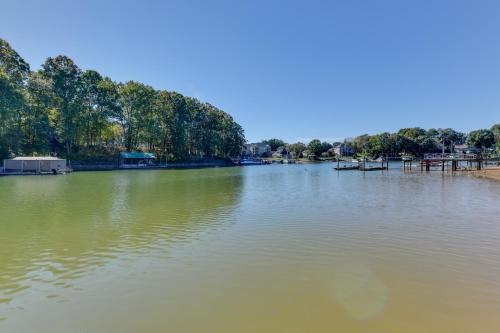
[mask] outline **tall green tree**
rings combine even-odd
[[[323,148],[324,148],[320,140],[316,139],[312,139],[307,146],[307,151],[308,149],[309,153],[315,156],[321,156],[321,155],[323,152]]]
[[[0,149],[0,157],[5,158],[14,153],[19,152],[19,141],[21,140],[20,131],[20,112],[24,105],[24,100],[22,92],[17,84],[0,68]]]
[[[12,48],[8,42],[0,38],[0,68],[5,76],[15,85],[22,86],[27,79],[30,72],[30,67],[28,63]]]
[[[500,152],[500,124],[496,124],[492,126],[491,129],[490,129],[494,136],[496,144],[496,151],[499,152]]]
[[[296,158],[300,158],[305,150],[306,150],[306,146],[305,144],[301,142],[297,142],[297,143],[290,144],[286,146],[289,151],[293,153],[293,154]]]
[[[101,89],[102,76],[98,72],[91,70],[87,70],[82,73],[81,78],[81,95],[82,109],[80,119],[81,139],[86,147],[96,144],[102,131],[108,124],[108,119],[111,115],[103,102],[106,98],[101,95],[108,91]]]
[[[29,75],[26,91],[26,102],[22,112],[22,130],[24,135],[23,148],[23,152],[29,154],[38,152],[42,153],[53,152],[57,148],[51,144],[55,134],[49,117],[55,112],[52,108],[55,97],[52,89],[51,82],[44,77],[40,72],[33,72]]]
[[[495,143],[495,139],[494,135],[492,131],[487,129],[479,129],[481,130],[471,131],[469,134],[467,138],[467,144],[469,145],[477,148],[483,150],[486,148],[492,148]]]
[[[181,94],[174,92],[169,94],[170,113],[169,131],[171,134],[171,148],[174,158],[179,159],[184,159],[188,157],[189,127],[191,119],[191,115],[188,111],[185,98]]]
[[[329,149],[333,148],[332,144],[329,143],[325,141],[323,142],[322,143],[322,153],[324,153],[328,151]]]
[[[22,122],[21,113],[25,104],[25,96],[24,92],[26,81],[30,72],[29,66],[19,54],[4,40],[0,38],[0,157],[4,158],[12,154],[16,154],[22,152]]]
[[[450,128],[446,128],[444,129],[439,129],[437,138],[442,145],[443,143],[446,149],[447,147],[450,152],[453,151],[453,147],[458,144],[461,144],[465,142],[465,135]]]
[[[262,142],[267,144],[270,146],[271,150],[272,151],[276,151],[279,147],[284,146],[285,146],[286,143],[283,140],[275,138],[271,138],[273,139],[270,139],[262,141]]]
[[[137,148],[141,137],[145,137],[148,135],[143,135],[145,130],[147,133],[149,125],[143,124],[142,122],[147,120],[147,116],[153,107],[153,102],[154,92],[152,88],[143,84],[133,81],[129,81],[124,84],[119,84],[119,100],[120,110],[117,115],[117,118],[123,130],[124,145],[127,151],[130,151]]]
[[[53,58],[48,58],[42,66],[41,74],[51,82],[52,90],[55,97],[53,101],[53,106],[57,112],[55,116],[56,130],[64,145],[66,154],[70,155],[74,144],[76,143],[80,133],[80,118],[83,107],[82,98],[82,73],[78,66],[69,58],[65,56],[58,56]]]

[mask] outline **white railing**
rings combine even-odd
[[[427,160],[438,160],[449,159],[447,160],[455,159],[460,160],[477,159],[479,155],[475,154],[454,153],[427,153],[425,154],[424,155],[424,159]]]

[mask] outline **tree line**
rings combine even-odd
[[[82,70],[67,56],[48,57],[38,71],[32,71],[28,63],[4,40],[0,38],[0,159],[18,155],[50,154],[79,159],[98,159],[115,158],[118,151],[142,150],[156,153],[161,156],[168,156],[170,160],[184,160],[198,157],[223,158],[238,155],[245,140],[243,129],[229,114],[212,105],[178,93],[164,90],[156,90],[150,86],[135,81],[117,82],[92,70]]]
[[[456,146],[466,143],[470,147],[475,148],[486,154],[495,154],[495,152],[500,152],[500,124],[496,124],[489,129],[481,129],[472,131],[469,133],[461,133],[450,128],[442,129],[432,129],[426,130],[418,127],[410,128],[404,128],[394,133],[390,133],[386,132],[378,134],[372,135],[365,134],[339,142],[327,143],[329,142],[322,142],[318,139],[311,140],[307,145],[301,142],[289,144],[280,139],[274,139],[264,140],[263,142],[269,144],[273,151],[280,147],[284,147],[298,157],[303,157],[313,156],[332,157],[335,155],[333,147],[343,145],[347,151],[354,155],[376,158],[387,155],[392,156],[399,156],[406,155],[421,156],[425,153],[435,153],[442,152],[444,146],[445,152],[452,152]]]

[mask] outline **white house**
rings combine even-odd
[[[344,143],[339,143],[341,144],[334,145],[333,149],[334,149],[335,154],[338,156],[348,156],[353,154],[353,152],[351,148],[347,145]]]
[[[270,155],[271,151],[270,145],[263,143],[251,143],[249,144],[245,144],[243,148],[242,155],[249,156],[261,157],[263,156]]]

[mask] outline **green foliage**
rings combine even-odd
[[[21,148],[22,134],[20,129],[22,120],[20,114],[24,105],[24,95],[23,88],[29,72],[29,66],[6,41],[0,39],[0,158],[4,158],[17,153]]]
[[[39,72],[30,72],[28,64],[4,40],[0,39],[0,157],[22,154],[44,154],[53,153],[82,160],[104,160],[107,154],[115,154],[120,150],[148,150],[175,160],[209,157],[214,158],[225,158],[239,154],[245,141],[243,129],[226,113],[212,105],[187,97],[175,92],[158,91],[149,86],[136,82],[117,83],[93,70],[82,71],[69,57],[61,56],[47,59]]]
[[[414,140],[418,138],[419,137],[424,136],[426,135],[426,131],[421,128],[417,127],[413,127],[415,128],[406,128],[400,129],[397,133],[397,135],[403,137]]]
[[[286,144],[283,140],[274,138],[273,139],[265,140],[261,142],[268,144],[270,146],[271,150],[272,151],[276,151],[279,147],[283,146],[287,145]]]
[[[0,68],[3,72],[13,83],[17,85],[21,85],[27,78],[30,71],[30,67],[29,66],[16,51],[12,49],[8,42],[0,38]]]
[[[498,141],[500,138],[500,124],[496,124],[492,126],[490,130],[491,130],[491,131],[495,137],[496,140]]]
[[[461,144],[465,142],[465,136],[463,133],[457,132],[450,128],[445,128],[447,129],[439,129],[436,138],[438,138],[440,142],[441,143],[445,145],[445,147],[449,147],[451,150],[451,146],[457,144]]]
[[[331,144],[327,142],[323,142],[321,143],[322,147],[322,153],[324,153],[328,152],[329,149],[333,148],[332,144]]]
[[[370,137],[370,145],[366,147],[366,153],[372,157],[377,157],[386,154],[394,155],[395,154],[401,154],[420,155],[424,153],[438,152],[442,143],[450,152],[454,145],[463,143],[464,139],[464,135],[451,129],[431,129],[427,130],[417,127],[413,128],[404,128],[393,134],[385,133],[380,134]]]
[[[485,129],[482,129],[470,132],[468,137],[467,138],[467,144],[474,147],[481,149],[490,148],[495,144],[495,137],[493,131]]]
[[[500,153],[500,124],[496,124],[491,127],[491,130],[495,138],[496,145],[496,149],[497,153]]]
[[[24,102],[24,97],[21,90],[14,80],[11,80],[0,67],[0,151],[0,158],[5,158],[19,151],[21,138],[20,133],[20,112],[22,109]]]
[[[299,158],[302,157],[303,154],[306,149],[306,145],[305,144],[301,142],[299,142],[295,143],[286,145],[287,150],[288,150],[292,153],[295,158]]]
[[[323,148],[324,148],[320,140],[316,139],[313,140],[308,143],[307,148],[307,149],[311,155],[319,157],[324,152]]]
[[[51,105],[58,111],[55,117],[55,129],[57,134],[63,141],[67,156],[71,153],[72,146],[76,143],[77,138],[78,124],[83,107],[81,96],[82,90],[81,71],[71,59],[65,56],[58,56],[54,58],[48,58],[42,66],[42,74],[46,79],[50,81],[54,98]]]
[[[441,152],[444,144],[445,152],[451,152],[456,145],[463,144],[467,140],[467,144],[481,149],[490,148],[498,141],[498,133],[500,130],[500,125],[494,125],[491,130],[483,130],[473,131],[467,136],[450,128],[442,129],[433,129],[425,130],[417,127],[413,128],[404,128],[395,133],[384,133],[373,135],[365,134],[345,142],[353,151],[357,156],[366,156],[374,158],[385,155],[412,155],[419,156],[425,153],[430,153]]]

